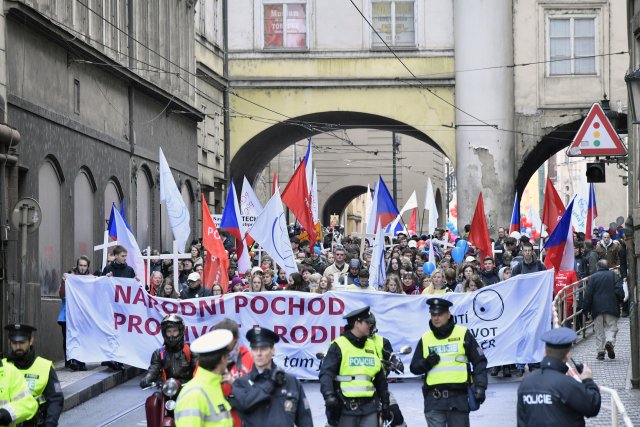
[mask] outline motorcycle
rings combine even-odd
[[[174,410],[175,410],[177,397],[181,389],[181,383],[172,377],[163,382],[153,383],[148,387],[144,389],[157,388],[157,390],[146,399],[145,406],[147,425],[149,427],[175,427]]]

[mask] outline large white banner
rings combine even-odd
[[[282,339],[276,346],[276,363],[299,378],[317,378],[319,367],[316,352],[326,352],[332,340],[339,336],[345,324],[343,314],[369,304],[376,316],[379,333],[389,339],[396,350],[407,344],[414,348],[429,325],[428,297],[361,291],[337,291],[321,295],[289,291],[254,293],[238,293],[221,296],[181,301],[149,296],[134,279],[77,276],[71,275],[67,278],[67,357],[88,362],[114,360],[142,368],[148,368],[151,353],[162,344],[160,322],[165,314],[176,313],[185,319],[187,341],[191,341],[209,330],[225,316],[235,320],[240,324],[241,342],[246,345],[244,337],[248,329],[256,325],[273,329]],[[490,366],[536,362],[542,360],[544,347],[540,335],[551,328],[551,306],[553,283],[553,270],[515,277],[472,293],[450,293],[443,297],[453,302],[452,312],[455,323],[468,327],[485,352]],[[412,354],[402,356],[406,376],[410,376],[409,365]]]

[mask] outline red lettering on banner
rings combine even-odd
[[[276,305],[278,302],[285,301],[285,297],[276,297],[272,299],[271,306],[271,310],[274,314],[279,315],[284,315],[286,310],[282,309],[278,309],[277,305]]]
[[[298,325],[298,326],[293,327],[291,330],[291,338],[293,342],[299,344],[303,343],[307,340],[308,336],[308,330],[303,326]],[[302,331],[302,336],[298,339],[297,334],[298,331]]]
[[[145,294],[146,296],[144,289],[141,287],[139,287],[134,298],[133,303],[133,304],[137,304],[140,302],[141,302],[146,305]]]
[[[129,317],[128,328],[128,332],[132,332],[134,328],[135,329],[137,333],[142,334],[142,331],[139,326],[140,325],[142,324],[142,319],[140,316],[134,315],[130,315]]]
[[[205,317],[205,311],[210,315],[218,314],[218,309],[217,311],[216,304],[220,305],[219,306],[219,314],[225,314],[225,310],[224,301],[220,296],[215,299],[205,300],[204,299],[199,301],[198,311],[200,317]]]
[[[124,325],[126,321],[126,316],[122,314],[118,313],[114,313],[114,329],[117,330],[119,325]]]
[[[236,313],[240,313],[240,309],[246,307],[248,304],[248,299],[244,296],[237,296],[235,299],[235,311]]]
[[[259,314],[264,314],[267,310],[270,307],[266,298],[261,296],[257,296],[251,299],[251,309],[254,313]],[[258,307],[258,303],[260,303],[262,307]]]
[[[159,301],[155,298],[151,296],[149,296],[149,302],[148,307],[151,309],[156,309],[157,311],[157,306],[159,303]]]
[[[165,313],[170,314],[177,314],[179,309],[179,305],[169,301],[165,301],[163,302],[162,303],[162,308]]]
[[[314,298],[309,300],[308,305],[308,310],[310,314],[317,315],[322,315],[325,310],[325,303],[324,299],[320,298]],[[320,306],[318,308],[314,308],[314,302],[315,304]]]
[[[181,313],[184,316],[192,316],[196,314],[196,307],[193,303],[186,301],[182,301],[180,305]]]
[[[344,313],[344,307],[345,309],[344,303],[343,301],[337,298],[333,297],[329,297],[329,314],[332,315],[340,315]]]
[[[292,297],[289,301],[289,315],[295,315],[294,313],[294,309],[299,309],[299,314],[297,314],[301,316],[304,315],[304,300],[300,298],[297,303],[295,301]]]
[[[160,332],[161,328],[161,325],[159,321],[154,318],[148,318],[145,322],[145,330],[147,334],[152,335],[156,335]],[[150,328],[153,327],[153,329]]]
[[[274,333],[278,335],[283,343],[289,343],[289,342],[286,337],[286,333],[287,331],[286,327],[277,325],[275,326],[274,327]]]
[[[128,304],[130,303],[131,292],[131,288],[129,287],[123,287],[122,285],[116,284],[115,287],[115,295],[114,302],[118,303],[122,297],[123,303]]]
[[[311,343],[320,343],[326,341],[327,335],[327,329],[321,326],[312,326],[311,329]],[[318,336],[319,332],[322,335]]]

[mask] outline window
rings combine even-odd
[[[264,45],[265,49],[307,49],[307,41],[306,4],[297,2],[299,3],[274,3],[264,4]]]
[[[389,46],[404,47],[415,47],[415,1],[405,1],[387,0],[385,1],[372,1],[372,22],[375,29]],[[372,32],[372,47],[377,48],[383,48],[385,45],[376,34]]]
[[[61,213],[61,184],[59,176],[51,161],[45,161],[40,167],[38,173],[38,198],[43,214],[38,233],[39,277],[41,285],[41,293],[45,296],[57,296],[60,284],[61,260],[61,232],[62,228]]]
[[[595,38],[595,17],[569,17],[565,18],[549,18],[549,75],[596,75],[596,64],[595,57],[596,53]]]
[[[137,231],[136,236],[137,242],[140,248],[143,249],[151,245],[151,235],[152,191],[150,179],[145,169],[141,168],[137,171],[136,188],[137,192],[136,231]]]
[[[73,201],[74,203],[74,259],[78,259],[82,255],[87,255],[90,259],[93,258],[93,245],[94,239],[93,235],[94,217],[94,191],[86,171],[81,171],[76,177],[74,183]]]

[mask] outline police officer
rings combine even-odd
[[[370,308],[367,306],[351,312],[342,317],[347,320],[347,325],[342,335],[332,342],[322,363],[319,376],[321,390],[327,410],[328,424],[343,427],[376,427],[378,423],[378,404],[381,404],[383,420],[390,420],[390,401],[386,377],[374,343],[369,337],[372,323]]]
[[[279,337],[272,331],[266,328],[256,326],[247,332],[246,337],[250,345],[254,363],[250,372],[234,381],[229,401],[233,408],[237,410],[242,420],[243,427],[286,427],[290,426],[305,427],[312,427],[313,423],[309,404],[301,384],[294,376],[284,372],[273,361],[275,350],[274,345],[279,341]]]
[[[432,298],[427,301],[431,315],[430,328],[416,345],[416,349],[410,365],[411,372],[417,375],[425,375],[425,383],[423,387],[425,417],[429,427],[460,426],[469,426],[469,413],[468,388],[472,378],[472,391],[478,404],[484,403],[487,384],[487,360],[481,348],[466,327],[455,325],[449,309],[453,303],[441,298]]]
[[[149,387],[153,382],[165,381],[169,378],[174,378],[184,383],[188,381],[192,378],[195,367],[195,357],[192,357],[189,344],[184,343],[184,332],[185,326],[182,318],[175,314],[171,314],[164,317],[161,323],[161,331],[164,341],[163,346],[155,350],[152,355],[149,368],[147,373],[140,382],[140,387],[143,388]]]
[[[404,366],[402,362],[393,351],[392,345],[389,340],[378,333],[375,315],[371,313],[372,325],[371,323],[370,337],[373,341],[379,358],[380,358],[386,377],[392,372],[399,374],[404,374]],[[391,426],[402,426],[406,427],[405,421],[396,399],[390,391],[390,411],[393,416]]]
[[[55,370],[51,361],[35,355],[33,344],[34,340],[33,333],[37,329],[27,324],[15,324],[4,327],[8,332],[10,347],[10,354],[8,358],[3,360],[3,363],[13,364],[25,378],[28,388],[38,404],[38,408],[34,416],[25,421],[21,426],[40,426],[53,427],[57,426],[63,408],[64,398]]]
[[[580,382],[567,375],[571,346],[577,337],[574,331],[565,327],[561,327],[546,332],[541,338],[545,343],[545,356],[541,363],[541,370],[536,371],[522,381],[518,389],[517,416],[519,427],[532,426],[585,426],[584,417],[594,417],[599,413],[601,402],[601,396],[597,385],[592,378],[592,372],[588,366],[578,364],[576,367],[579,373]]]
[[[198,368],[193,378],[181,391],[178,397],[174,414],[175,414],[176,427],[233,427],[233,420],[230,412],[231,406],[223,396],[222,387],[222,377],[226,370],[229,352],[228,347],[233,339],[233,335],[230,331],[220,329],[208,333],[195,340],[191,345],[191,351],[198,356]]]

